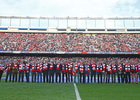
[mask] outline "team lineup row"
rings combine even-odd
[[[53,58],[49,60],[47,59],[42,60],[38,59],[36,61],[34,60],[32,61],[25,59],[18,60],[14,58],[15,59],[4,62],[2,59],[0,62],[0,81],[4,71],[6,71],[7,75],[6,76],[5,82],[7,82],[8,78],[10,83],[12,78],[12,83],[13,81],[17,82],[17,74],[19,74],[18,77],[18,82],[22,81],[23,83],[24,79],[24,73],[26,76],[26,82],[29,82],[30,73],[30,71],[32,75],[31,80],[32,82],[36,82],[36,75],[37,77],[37,82],[47,82],[51,83],[52,82],[53,83],[55,78],[55,82],[75,82],[73,83],[78,82],[83,83],[88,82],[89,84],[89,80],[91,82],[97,83],[95,82],[102,83],[107,83],[111,82],[114,83],[116,82],[121,83],[119,82],[126,83],[131,83],[131,74],[132,76],[132,83],[134,83],[134,76],[135,78],[135,83],[138,83],[137,78],[138,75],[140,79],[140,66],[139,59],[137,58],[133,58],[131,59],[127,58],[123,58],[123,60],[121,60],[117,58],[90,58],[85,60],[84,58],[75,59],[70,58],[66,60],[58,58]],[[43,81],[42,80],[42,75],[43,77]],[[11,75],[12,76],[14,77],[11,78]],[[74,75],[74,79],[73,81],[73,77]],[[97,81],[96,79],[97,76]],[[116,77],[117,75],[117,79]]]

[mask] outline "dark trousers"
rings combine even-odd
[[[89,72],[87,70],[84,74],[85,78],[85,83],[86,81],[86,74],[88,78],[87,82],[89,83]]]
[[[43,71],[43,80],[44,84],[46,82],[48,82],[48,70],[44,70],[46,71]],[[45,81],[45,79],[46,79],[46,80]]]
[[[85,77],[84,73],[80,73],[80,83],[85,83]],[[82,80],[83,78],[83,82]]]
[[[8,77],[9,75],[9,82],[11,82],[11,77],[12,71],[7,71],[5,82],[7,82]]]
[[[125,79],[125,75],[123,71],[122,76],[122,83],[124,83]]]
[[[17,72],[13,72],[12,75],[13,73],[13,77],[12,82],[15,82],[13,81],[17,82]],[[15,80],[14,81],[14,79],[15,79]]]
[[[63,71],[62,76],[62,81],[64,84],[64,76],[66,76],[66,82],[68,82],[68,76],[67,78],[68,74],[69,73],[64,73]]]
[[[26,75],[26,81],[28,84],[29,80],[29,72],[26,71],[25,73]]]
[[[125,83],[131,83],[130,72],[126,72],[125,79]]]
[[[139,79],[136,79],[140,81],[140,72],[138,72],[138,76],[136,77]]]
[[[0,71],[0,81],[1,83],[1,79],[2,77],[3,71]]]
[[[51,72],[49,74],[49,83],[52,83],[50,82],[54,83],[54,74],[55,73]],[[52,79],[51,80],[51,78],[52,78]]]
[[[56,83],[59,82],[60,84],[61,80],[61,74],[62,73],[58,72],[56,74]],[[59,76],[59,80],[58,82],[58,78]]]
[[[93,82],[92,80],[93,78],[93,74],[94,76],[94,83],[96,83],[96,72],[91,72],[91,84]]]
[[[36,71],[32,71],[32,83],[35,82],[36,82]]]
[[[37,72],[37,81],[39,84],[39,78],[41,83],[42,81],[42,72],[38,71]],[[40,79],[39,77],[40,75]]]
[[[111,73],[107,72],[106,79],[106,83],[110,83],[110,74]]]
[[[100,83],[101,82],[102,84],[102,73],[99,72],[97,73],[98,77],[98,83]]]
[[[116,73],[114,71],[112,74],[112,82],[115,83],[116,83]]]
[[[73,82],[72,72],[68,73],[68,80],[69,82]]]
[[[24,79],[24,71],[20,71],[22,72],[19,72],[19,77],[18,82],[20,82],[20,78],[21,78],[23,83]]]
[[[118,83],[123,82],[122,77],[122,73],[119,73],[117,74],[118,78]]]

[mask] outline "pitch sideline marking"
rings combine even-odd
[[[77,100],[81,100],[81,98],[76,85],[74,82],[74,86],[76,95]]]

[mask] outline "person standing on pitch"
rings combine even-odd
[[[37,68],[37,83],[39,83],[39,75],[40,77],[40,81],[42,84],[42,62],[40,61],[38,61]]]
[[[72,71],[72,63],[69,62],[68,65],[68,80],[69,82],[73,82],[73,78]]]
[[[25,66],[25,72],[26,78],[26,82],[29,83],[29,76],[30,68],[31,64],[28,62],[30,61],[28,61]]]
[[[103,79],[103,83],[105,83],[106,74],[105,73],[106,67],[106,63],[104,61],[102,65],[103,69],[102,73]]]
[[[84,73],[85,69],[84,65],[81,61],[79,70],[80,76],[80,83],[86,83],[85,82],[85,77]],[[82,81],[83,78],[83,82]]]
[[[106,70],[106,75],[107,73],[106,78],[106,83],[110,83],[110,75],[112,72],[111,67],[112,69],[111,64],[107,63]]]
[[[46,62],[48,61],[46,59],[43,64],[43,80],[44,84],[46,82],[48,83],[49,81],[48,76],[49,68],[50,64]],[[46,81],[45,80],[46,78]]]
[[[93,61],[92,64],[88,65],[90,66],[91,74],[91,84],[93,81],[92,80],[94,75],[94,83],[96,83],[96,65]]]
[[[57,60],[56,71],[56,83],[59,82],[60,84],[61,81],[61,77],[62,65],[59,60],[58,62]],[[59,80],[58,82],[58,78],[59,76]]]
[[[12,70],[11,64],[10,60],[8,64],[6,61],[6,68],[7,72],[5,81],[6,83],[9,75],[9,82],[11,82],[11,80]]]
[[[103,71],[102,67],[103,69],[102,64],[97,63],[97,68],[96,72],[97,70],[98,79],[98,83],[100,83],[101,82],[102,84],[102,69]]]
[[[139,82],[140,80],[140,63],[138,63],[138,70]]]
[[[75,72],[74,79],[74,83],[76,83],[76,76],[78,80],[78,84],[79,82],[79,68],[78,61],[76,61],[73,65],[73,71]]]
[[[122,65],[122,83],[126,82],[125,81],[125,75],[126,77],[125,70],[125,62],[123,62]]]
[[[33,61],[31,70],[32,72],[32,83],[35,82],[36,82],[36,70],[37,70],[36,66],[35,61]]]
[[[131,83],[131,79],[130,74],[131,68],[129,67],[131,67],[129,63],[128,65],[128,61],[125,66],[125,83]]]
[[[24,80],[24,77],[25,65],[23,62],[23,60],[21,60],[21,63],[19,65],[19,71],[18,69],[19,73],[19,77],[18,81],[20,84],[20,76],[22,79],[22,84]]]
[[[52,83],[50,82],[54,83],[54,75],[56,64],[51,61],[50,63],[49,72],[49,83]],[[52,80],[52,81],[51,82],[51,80]]]
[[[122,70],[122,64],[119,62],[118,61],[117,70],[118,82],[118,83],[122,82],[122,75],[123,71],[122,73],[123,68]],[[120,80],[121,80],[121,81],[120,82]]]
[[[4,69],[5,71],[4,65],[2,59],[0,62],[0,83],[1,81],[2,76]]]
[[[135,78],[135,83],[137,84],[138,83],[137,80],[138,67],[136,61],[134,64],[134,60],[131,65],[131,69],[132,77],[132,83],[134,83],[134,76]]]
[[[112,67],[112,73],[113,71],[112,75],[113,81],[111,82],[116,83],[116,68],[117,64],[116,66],[115,62],[113,62]]]
[[[67,81],[68,77],[68,67],[65,60],[64,62],[63,60],[62,69],[62,81],[64,84],[64,76],[66,76],[66,82],[69,82]]]
[[[13,77],[12,82],[15,82],[13,81],[17,82],[17,69],[18,71],[17,66],[17,62],[18,61],[14,60],[14,63],[11,64]],[[15,79],[15,80],[14,81],[14,79]]]
[[[89,83],[89,78],[90,70],[88,62],[86,62],[85,67],[85,74],[84,72],[85,80],[86,83],[86,74],[88,78],[87,82]]]

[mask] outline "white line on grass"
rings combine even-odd
[[[74,82],[74,86],[76,95],[77,100],[81,100],[81,98],[78,91],[76,84]]]

